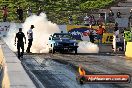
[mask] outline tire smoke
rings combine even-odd
[[[78,47],[79,45],[78,49],[78,53],[98,53],[99,51],[99,47],[95,44],[90,42],[84,41],[80,42],[79,41]]]
[[[4,42],[8,45],[11,50],[15,52],[17,51],[17,48],[15,42],[15,36],[18,31],[19,28],[23,26],[22,25],[17,23],[10,23],[10,27],[8,32],[7,33],[6,37],[3,37]]]
[[[41,13],[40,16],[35,15],[28,17],[25,21],[23,25],[23,30],[26,35],[28,33],[25,33],[29,30],[31,25],[34,25],[35,28],[33,30],[33,44],[31,48],[31,52],[36,53],[48,53],[49,50],[47,46],[49,37],[51,34],[60,32],[59,27],[55,24],[50,21],[48,21],[48,20],[45,13]]]
[[[5,37],[3,38],[6,43],[12,51],[16,52],[17,51],[17,47],[14,44],[15,36],[18,31],[18,30],[20,27],[24,30],[22,30],[24,33],[26,37],[26,45],[24,45],[25,50],[23,51],[26,51],[28,45],[28,41],[27,32],[30,28],[31,25],[34,25],[35,28],[33,30],[33,43],[31,48],[31,52],[34,53],[48,53],[48,51],[49,51],[47,46],[49,37],[51,34],[60,32],[59,27],[55,24],[50,21],[48,21],[48,20],[45,13],[41,13],[40,16],[35,15],[29,16],[31,17],[26,18],[25,22],[23,24],[21,23],[19,24],[15,23],[11,23],[10,26],[9,32],[7,33],[7,37]]]
[[[45,13],[41,13],[40,16],[35,15],[29,16],[31,17],[26,18],[25,22],[22,24],[17,24],[15,23],[11,24],[9,31],[6,38],[4,38],[4,40],[8,46],[9,46],[11,50],[16,51],[17,51],[17,47],[15,46],[14,45],[15,34],[18,32],[19,27],[22,27],[23,28],[22,32],[23,31],[26,37],[26,40],[28,40],[27,36],[27,32],[30,28],[31,25],[34,25],[35,28],[33,30],[33,43],[31,48],[31,52],[34,53],[48,53],[49,51],[47,44],[48,44],[49,36],[54,33],[60,33],[61,31],[57,25],[58,24],[53,23],[50,21],[48,21],[48,20]],[[97,45],[90,42],[84,41],[80,42],[79,41],[78,53],[98,53],[99,51],[99,49]],[[25,47],[25,52],[26,50],[28,44],[27,43],[24,47]],[[26,42],[28,43],[28,41]]]

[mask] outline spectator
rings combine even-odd
[[[111,9],[110,12],[109,11],[108,16],[109,22],[113,22],[114,20],[114,14]]]
[[[104,18],[105,17],[101,16],[101,14],[99,14],[99,19],[97,21],[98,26],[99,24],[103,24],[105,21],[104,22]]]
[[[132,8],[130,11],[130,15],[132,15]]]
[[[121,18],[121,12],[118,10],[116,14],[117,18]]]
[[[86,13],[86,16],[84,18],[84,24],[85,26],[89,26],[89,18]]]
[[[90,35],[89,33],[90,42],[94,43],[94,28],[93,30],[92,25],[90,25]]]
[[[121,34],[119,31],[119,29],[115,31],[114,32],[113,38],[114,36],[113,41],[113,48],[115,52],[118,51],[123,51],[124,49],[124,36],[123,38],[124,33],[122,32]]]
[[[69,24],[73,24],[73,18],[70,14],[68,18],[69,20]]]
[[[105,19],[105,14],[102,9],[102,13],[98,14],[104,19]]]
[[[114,32],[118,30],[118,23],[115,23]]]
[[[116,44],[119,40],[119,38],[117,38],[118,33],[119,35],[118,23],[115,23],[115,25],[113,33],[113,47],[112,47],[114,51],[115,52],[116,52],[116,48],[117,48]]]
[[[28,7],[27,11],[27,15],[30,16],[32,15],[32,11],[31,7]]]
[[[117,37],[116,44],[118,52],[119,51],[124,51],[124,39],[123,34],[119,34]]]
[[[17,13],[18,18],[20,22],[23,22],[23,11],[21,7],[19,6],[17,9],[16,13]]]
[[[43,11],[40,6],[38,10],[37,16],[39,16]]]
[[[92,25],[92,19],[91,14],[88,18],[88,26],[91,25]]]
[[[103,34],[105,31],[105,29],[101,26],[103,25],[99,25],[99,28],[96,30],[97,34],[98,44],[102,44],[102,40]]]
[[[132,15],[132,10],[131,8],[130,13],[129,19],[131,19]]]
[[[111,9],[108,14],[110,16],[108,17],[114,16],[114,14]]]
[[[81,15],[77,16],[77,20],[76,24],[79,25],[81,20],[81,16],[79,16]]]
[[[4,6],[2,10],[3,18],[3,22],[6,22],[7,20],[8,11],[7,6]]]
[[[92,22],[92,26],[96,25],[96,21],[93,15],[91,15]]]

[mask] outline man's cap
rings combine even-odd
[[[89,25],[90,29],[92,26],[93,25]]]
[[[32,28],[34,28],[34,25],[31,25]]]
[[[99,26],[100,27],[102,27],[101,23]]]
[[[22,28],[19,28],[19,31],[22,31]]]

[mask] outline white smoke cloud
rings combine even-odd
[[[15,36],[18,31],[19,28],[23,26],[20,24],[15,23],[11,23],[10,25],[9,32],[8,32],[6,37],[3,38],[3,39],[12,51],[17,51],[17,49],[15,45]]]
[[[31,52],[36,53],[48,53],[47,43],[50,35],[57,32],[60,32],[59,27],[55,24],[50,21],[47,20],[46,14],[42,13],[41,12],[40,16],[33,15],[33,16],[28,17],[25,21],[23,25],[23,30],[26,35],[27,33],[27,32],[30,28],[31,25],[34,25],[35,28],[33,30],[33,44],[31,48]]]
[[[27,32],[30,28],[31,25],[33,25],[36,27],[33,30],[33,35],[34,39],[33,40],[33,44],[31,48],[31,52],[36,53],[48,53],[49,51],[48,47],[47,47],[49,36],[50,35],[57,32],[61,32],[61,31],[57,25],[57,24],[52,23],[52,22],[47,20],[46,14],[42,13],[41,12],[40,16],[33,15],[27,18],[23,24],[24,25],[20,24],[16,24],[16,23],[11,24],[8,34],[6,38],[4,38],[4,40],[7,44],[13,51],[17,51],[16,45],[15,47],[14,44],[15,35],[18,31],[18,30],[21,26],[23,29],[24,34],[25,33],[27,39]],[[90,42],[82,41],[83,42],[79,42],[78,53],[98,53],[99,51],[99,49],[97,45]],[[27,43],[25,46],[25,51],[27,47]],[[28,44],[28,41],[27,42]]]
[[[79,41],[78,47],[79,45],[78,49],[78,53],[98,53],[99,51],[99,47],[95,44],[90,42],[84,41],[80,42]]]

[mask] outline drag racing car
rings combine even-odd
[[[76,55],[77,53],[78,44],[77,41],[73,39],[71,34],[67,33],[55,33],[49,37],[48,45],[49,49],[49,53],[53,53],[54,54],[56,52],[64,53],[65,52],[73,52],[74,51]]]

